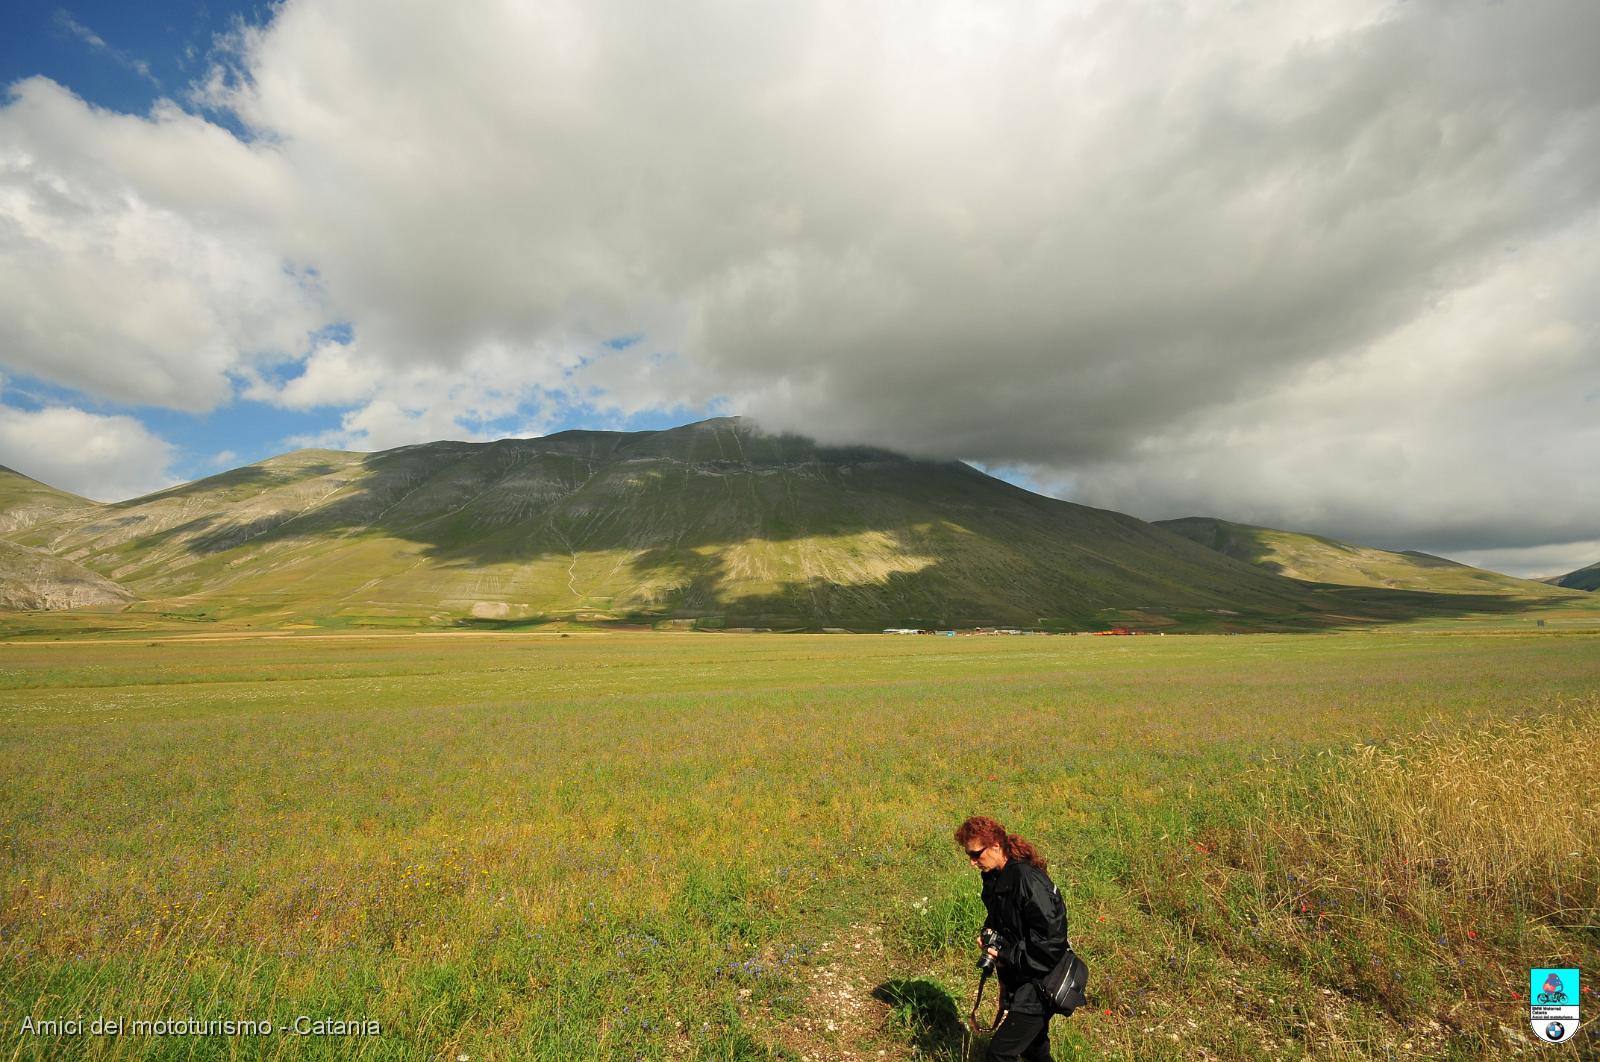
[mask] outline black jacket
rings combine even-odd
[[[1031,863],[1012,859],[1001,869],[983,872],[982,899],[988,915],[983,926],[998,931],[1002,938],[998,971],[1002,987],[1002,1004],[1020,1014],[1047,1014],[1033,982],[1049,973],[1065,953],[1067,946],[1067,918],[1063,899],[1045,872]]]

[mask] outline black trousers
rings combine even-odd
[[[1048,1029],[1050,1016],[1008,1012],[995,1031],[989,1045],[986,1057],[989,1062],[1052,1062]]]

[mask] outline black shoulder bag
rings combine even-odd
[[[1051,971],[1037,982],[1045,1003],[1053,1012],[1068,1015],[1086,1003],[1085,991],[1088,975],[1087,964],[1073,951],[1069,940],[1066,952]]]

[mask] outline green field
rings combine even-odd
[[[960,1059],[966,1047],[954,1019],[971,1004],[978,882],[949,837],[966,814],[990,813],[1037,844],[1067,898],[1075,943],[1092,965],[1091,1008],[1055,1025],[1057,1058],[1497,1056],[1533,1048],[1524,999],[1528,966],[1574,966],[1600,974],[1600,637],[1592,633],[1393,630],[1304,636],[920,638],[706,634],[472,634],[25,642],[0,645],[0,1058]],[[376,1020],[378,1035],[36,1035],[21,1023],[82,1018],[294,1021],[299,1016]]]

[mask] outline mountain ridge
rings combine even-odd
[[[1158,525],[1224,554],[1290,578],[1334,585],[1465,593],[1538,595],[1548,589],[1541,583],[1476,568],[1417,550],[1391,551],[1344,542],[1330,537],[1233,522],[1213,517],[1188,517],[1154,522]]]
[[[631,433],[576,429],[541,438],[421,443],[370,453],[317,449],[295,451],[122,502],[66,504],[0,536],[0,540],[75,566],[140,599],[122,607],[145,613],[263,626],[432,626],[577,622],[799,629],[998,625],[1090,630],[1119,625],[1147,629],[1312,629],[1422,610],[1465,611],[1485,587],[1475,583],[1459,594],[1367,592],[1360,587],[1313,587],[1127,515],[1038,495],[960,462],[922,460],[871,446],[828,446],[799,435],[764,433],[738,418],[717,418],[669,429]]]
[[[426,443],[370,454],[301,450],[137,498],[39,522],[11,536],[17,544],[64,557],[154,602],[277,621],[488,619],[594,616],[795,627],[1002,623],[1093,628],[1104,610],[1147,603],[1184,610],[1239,609],[1290,614],[1309,608],[1299,588],[1211,554],[1134,518],[1037,495],[958,462],[929,462],[869,446],[824,446],[802,436],[762,434],[740,420],[720,419],[639,434],[572,430],[540,439]]]
[[[1559,576],[1552,577],[1543,581],[1561,587],[1586,591],[1600,591],[1600,561]]]

